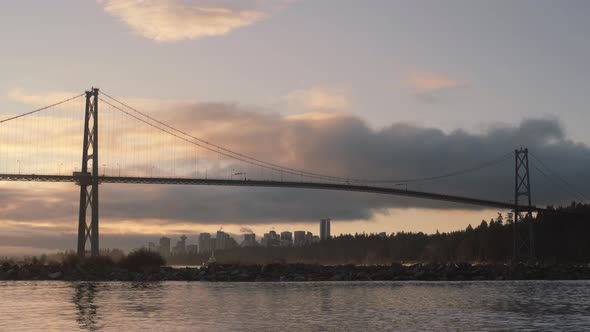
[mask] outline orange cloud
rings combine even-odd
[[[468,85],[467,81],[451,79],[448,75],[424,72],[415,72],[409,74],[406,79],[408,84],[412,87],[419,90],[427,90],[425,91],[440,90],[461,87]]]
[[[286,120],[301,121],[316,121],[329,120],[344,116],[347,114],[340,112],[307,112],[303,113],[286,116]]]
[[[297,90],[290,92],[287,96],[287,101],[291,104],[297,106],[302,106],[308,109],[316,111],[325,111],[344,110],[348,108],[350,104],[346,95],[340,91],[332,88],[322,87],[313,87],[306,90]]]
[[[117,18],[129,26],[133,31],[146,38],[159,42],[172,42],[195,39],[210,36],[218,36],[225,35],[236,29],[251,25],[269,16],[268,12],[259,9],[255,5],[252,9],[234,8],[228,6],[224,7],[217,4],[204,5],[202,1],[192,1],[192,4],[176,0],[99,0],[104,6],[105,12]]]

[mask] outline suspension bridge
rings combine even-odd
[[[84,93],[29,112],[13,115],[0,121],[0,181],[49,182],[71,183],[80,186],[77,251],[83,257],[90,245],[90,256],[99,255],[99,184],[197,185],[296,188],[373,193],[474,205],[514,211],[514,256],[534,256],[534,243],[532,214],[547,211],[544,207],[534,206],[531,201],[528,150],[521,148],[494,160],[461,170],[430,177],[407,179],[366,179],[329,175],[281,165],[254,157],[202,139],[145,113],[93,87]],[[485,168],[508,159],[514,159],[514,195],[509,202],[409,189],[407,184],[457,176]],[[519,223],[529,223],[529,232],[522,232]],[[162,151],[156,158],[153,151]]]

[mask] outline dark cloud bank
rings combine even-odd
[[[590,150],[586,145],[569,140],[557,119],[527,119],[516,125],[498,125],[483,133],[475,134],[460,130],[447,133],[435,128],[420,127],[407,124],[395,124],[379,130],[373,129],[356,116],[340,115],[316,121],[287,119],[275,114],[268,115],[242,110],[233,105],[217,104],[203,104],[186,108],[175,113],[177,124],[188,131],[197,133],[204,126],[224,122],[223,129],[209,131],[208,139],[259,158],[291,166],[334,175],[362,178],[411,178],[431,176],[458,170],[502,156],[519,147],[526,147],[546,164],[583,191],[590,182]],[[229,223],[253,224],[295,221],[314,221],[323,216],[329,216],[340,221],[368,218],[389,208],[423,207],[430,208],[477,208],[474,207],[398,197],[369,194],[291,189],[240,188],[181,186],[113,185],[101,185],[101,213],[103,218],[116,219],[154,219],[191,221],[216,224]],[[508,201],[513,197],[514,159],[509,159],[494,167],[460,177],[417,184],[409,184],[408,188]],[[77,203],[77,188],[72,186],[71,190],[30,194],[25,187],[0,190],[0,196],[4,205],[2,219],[31,220],[77,218],[70,208],[60,209]],[[533,168],[531,172],[534,203],[568,203],[573,197],[562,191]],[[53,195],[51,203],[44,202],[43,195]]]

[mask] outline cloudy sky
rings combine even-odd
[[[482,1],[296,0],[24,0],[2,3],[0,14],[0,120],[78,94],[93,86],[187,133],[253,157],[284,166],[343,177],[394,179],[426,177],[450,172],[500,158],[496,166],[453,179],[409,184],[409,188],[509,201],[513,194],[513,160],[503,156],[520,147],[528,147],[540,161],[531,171],[534,202],[540,205],[582,200],[590,183],[590,133],[586,128],[590,118],[586,100],[590,85],[589,3],[582,1]],[[260,235],[270,229],[318,231],[318,219],[331,216],[334,232],[452,231],[494,216],[497,211],[421,200],[354,193],[284,189],[103,185],[101,189],[101,233],[103,246],[130,248],[165,235],[177,236],[185,232],[193,243],[198,232],[224,229],[235,234],[248,227]],[[101,104],[101,169],[108,174],[179,176],[231,176],[232,171],[246,173],[250,179],[281,176],[227,160],[136,123],[109,105]],[[74,248],[77,224],[78,187],[66,184],[0,183],[0,254],[27,253]],[[68,173],[80,167],[80,98],[53,111],[0,126],[0,172],[45,173]],[[546,179],[547,168],[559,175],[562,180]]]

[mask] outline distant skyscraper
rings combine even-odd
[[[328,218],[326,219],[321,219],[320,224],[320,240],[323,241],[324,241],[330,238],[331,237],[330,228],[330,224],[331,220]]]
[[[170,256],[170,248],[171,242],[170,238],[166,237],[161,237],[159,241],[160,247],[160,253],[163,257],[167,257]]]
[[[311,232],[307,232],[305,235],[305,245],[311,245],[313,242],[313,237],[314,237],[312,233]]]
[[[293,240],[292,233],[289,231],[285,231],[281,233],[280,240],[280,245],[284,247],[288,247],[292,246],[293,242]]]
[[[210,233],[200,233],[198,240],[198,247],[199,253],[210,252],[211,252],[213,247],[212,245],[212,241]]]
[[[294,234],[294,246],[300,247],[305,245],[305,238],[306,232],[304,231],[295,231]]]
[[[273,230],[272,229],[269,233],[265,233],[263,238],[261,242],[263,246],[274,247],[276,247],[280,245],[280,236]]]
[[[184,235],[183,234],[180,238],[180,241],[178,241],[174,249],[175,254],[184,254],[186,251],[186,241],[187,237]]]
[[[220,231],[217,232],[215,242],[215,249],[218,250],[224,250],[228,248],[228,245],[229,235],[224,232],[220,230]]]
[[[250,233],[248,234],[244,234],[244,241],[243,241],[241,246],[244,247],[252,247],[256,246],[256,236],[254,233]]]

